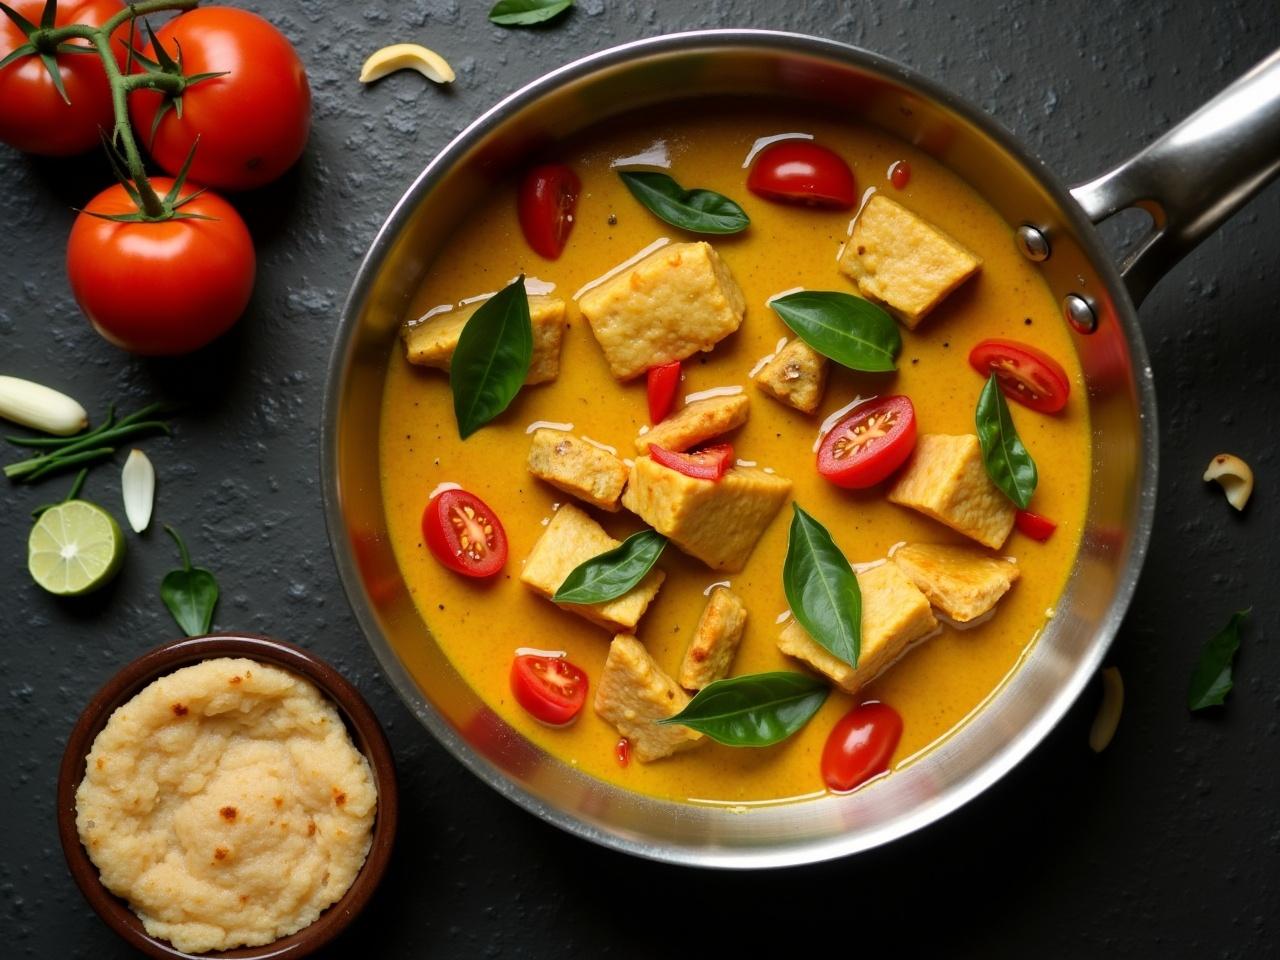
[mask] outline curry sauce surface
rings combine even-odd
[[[1047,622],[1073,564],[1085,515],[1089,478],[1089,427],[1080,366],[1054,301],[1035,269],[1017,253],[1010,226],[965,182],[923,153],[874,129],[782,111],[706,105],[600,129],[567,144],[555,158],[570,163],[583,181],[574,228],[562,258],[547,262],[528,249],[516,220],[515,183],[494,191],[457,230],[425,278],[404,319],[417,318],[433,307],[500,289],[521,272],[551,283],[568,305],[559,379],[523,390],[504,414],[462,443],[458,438],[447,375],[407,364],[398,341],[391,349],[380,436],[382,491],[392,544],[419,611],[450,660],[490,707],[537,744],[592,775],[655,796],[734,803],[792,797],[823,790],[818,761],[832,724],[857,701],[880,698],[901,712],[905,728],[893,764],[902,763],[945,736],[997,689]],[[949,627],[910,652],[856,699],[836,690],[802,732],[769,749],[731,748],[710,742],[654,763],[621,766],[614,755],[619,734],[587,705],[574,725],[560,731],[543,726],[517,706],[508,687],[511,660],[518,646],[562,650],[595,681],[604,665],[610,633],[550,603],[519,583],[520,566],[564,494],[526,473],[527,426],[539,420],[573,423],[574,433],[617,448],[619,457],[635,457],[634,438],[647,421],[645,379],[617,383],[572,297],[582,287],[662,236],[677,242],[696,238],[658,220],[632,198],[610,165],[617,160],[665,148],[680,184],[713,189],[740,202],[753,221],[742,235],[707,238],[722,255],[746,295],[747,313],[740,331],[687,361],[680,396],[718,386],[743,385],[752,400],[749,422],[731,437],[736,455],[792,480],[794,499],[826,526],[852,563],[882,559],[896,542],[965,542],[946,527],[883,498],[884,484],[867,491],[842,491],[817,475],[813,450],[821,422],[858,395],[908,394],[916,407],[919,433],[974,433],[974,409],[983,380],[966,362],[970,348],[985,337],[1007,337],[1033,343],[1062,362],[1073,384],[1066,410],[1048,417],[1011,402],[1013,421],[1040,469],[1033,509],[1060,524],[1043,545],[1014,532],[1001,552],[1017,559],[1022,575],[988,621],[964,631]],[[858,374],[833,365],[823,403],[810,417],[759,392],[747,373],[790,332],[765,303],[771,295],[797,287],[857,293],[851,281],[836,271],[836,256],[848,233],[851,213],[772,204],[747,192],[743,162],[757,137],[805,131],[849,161],[861,191],[879,189],[941,228],[984,260],[982,272],[943,302],[914,332],[904,329],[896,374]],[[774,646],[786,607],[781,574],[791,510],[785,506],[763,536],[744,571],[725,578],[669,546],[659,563],[668,577],[636,632],[663,668],[674,676],[711,584],[727,579],[749,607],[748,626],[730,675],[804,668]],[[448,572],[424,547],[419,522],[429,494],[441,482],[459,483],[498,513],[511,543],[507,568],[491,582],[478,583]],[[642,527],[634,515],[590,512],[618,539]],[[907,160],[913,172],[905,190],[890,186],[889,166]]]

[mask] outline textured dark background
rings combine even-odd
[[[823,942],[857,952],[882,941],[909,955],[1275,957],[1280,915],[1280,653],[1276,643],[1278,361],[1280,188],[1272,187],[1173,272],[1141,311],[1161,399],[1161,495],[1150,559],[1113,655],[1128,687],[1124,717],[1110,750],[1095,757],[1085,743],[1099,691],[1092,689],[1032,757],[987,795],[941,823],[881,850],[829,865],[758,875],[707,874],[635,861],[567,837],[498,798],[434,744],[383,682],[342,598],[325,537],[318,479],[319,413],[326,361],[345,289],[385,213],[429,157],[483,108],[548,68],[620,41],[703,26],[775,27],[836,37],[898,59],[978,103],[1071,181],[1089,176],[1148,142],[1280,43],[1275,2],[950,2],[780,3],[767,0],[588,0],[550,29],[508,32],[486,23],[487,0],[254,0],[299,47],[315,93],[314,131],[304,161],[280,184],[237,200],[259,243],[259,281],[249,313],[226,340],[186,361],[147,362],[119,353],[90,331],[69,299],[62,258],[72,212],[107,180],[98,157],[64,163],[29,159],[0,146],[0,370],[68,388],[97,415],[113,399],[130,409],[154,397],[190,402],[173,438],[145,442],[161,476],[157,516],[184,532],[197,562],[216,571],[224,588],[217,626],[269,633],[308,645],[337,665],[374,703],[399,758],[404,817],[394,868],[371,907],[328,957],[694,955],[737,946],[743,956]],[[53,824],[54,777],[66,735],[91,692],[124,662],[176,633],[156,594],[159,580],[177,559],[163,534],[131,535],[123,574],[100,595],[68,603],[41,593],[24,572],[29,509],[64,488],[57,479],[38,489],[0,486],[0,735],[8,773],[0,790],[0,951],[4,956],[113,958],[129,954],[84,903],[66,871]],[[1253,605],[1229,705],[1214,716],[1188,716],[1185,689],[1201,645],[1235,609]],[[447,55],[459,77],[446,91],[403,73],[366,90],[355,81],[363,57],[386,42],[419,40]],[[1253,503],[1237,517],[1199,473],[1220,448],[1242,454],[1259,473]],[[95,471],[86,493],[119,513],[118,467]]]

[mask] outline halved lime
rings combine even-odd
[[[83,500],[70,500],[49,508],[40,517],[32,529],[28,542],[28,569],[35,582],[50,593],[66,596],[86,594],[104,585],[117,573],[123,561],[125,545],[121,529],[113,517],[99,506]]]

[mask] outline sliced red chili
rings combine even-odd
[[[681,361],[674,361],[669,363],[649,368],[647,375],[647,394],[650,420],[651,424],[658,424],[672,412],[681,378]]]
[[[731,444],[724,443],[706,447],[699,450],[685,453],[667,450],[655,444],[649,444],[650,455],[655,462],[693,478],[719,481],[731,466],[734,458],[734,452]]]
[[[1018,510],[1015,515],[1015,524],[1018,530],[1025,535],[1037,541],[1045,541],[1055,532],[1057,524],[1045,517],[1025,510]]]

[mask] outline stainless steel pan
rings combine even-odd
[[[1157,426],[1153,380],[1134,310],[1162,274],[1280,171],[1280,54],[1275,54],[1147,149],[1095,180],[1071,189],[979,110],[891,60],[839,43],[799,35],[754,31],[704,31],[629,43],[559,68],[507,98],[466,129],[427,166],[388,217],[354,280],[332,355],[324,415],[323,476],[329,532],[337,563],[357,619],[393,685],[428,730],[469,768],[503,795],[568,832],[620,850],[660,860],[718,867],[762,867],[822,860],[869,848],[923,827],[978,795],[1021,760],[1059,720],[1099,666],[1129,603],[1149,539],[1156,491]],[[680,98],[717,95],[779,99],[822,105],[921,146],[973,184],[1017,230],[1022,252],[1037,263],[1071,325],[1088,382],[1094,471],[1083,547],[1056,615],[1023,664],[982,709],[943,743],[882,782],[854,794],[737,810],[653,800],[596,781],[538,750],[484,707],[443,657],[408,598],[386,539],[378,476],[378,411],[389,350],[408,298],[453,225],[531,149],[635,108]],[[1118,266],[1103,249],[1093,225],[1128,206],[1144,208],[1154,220],[1151,234]]]

